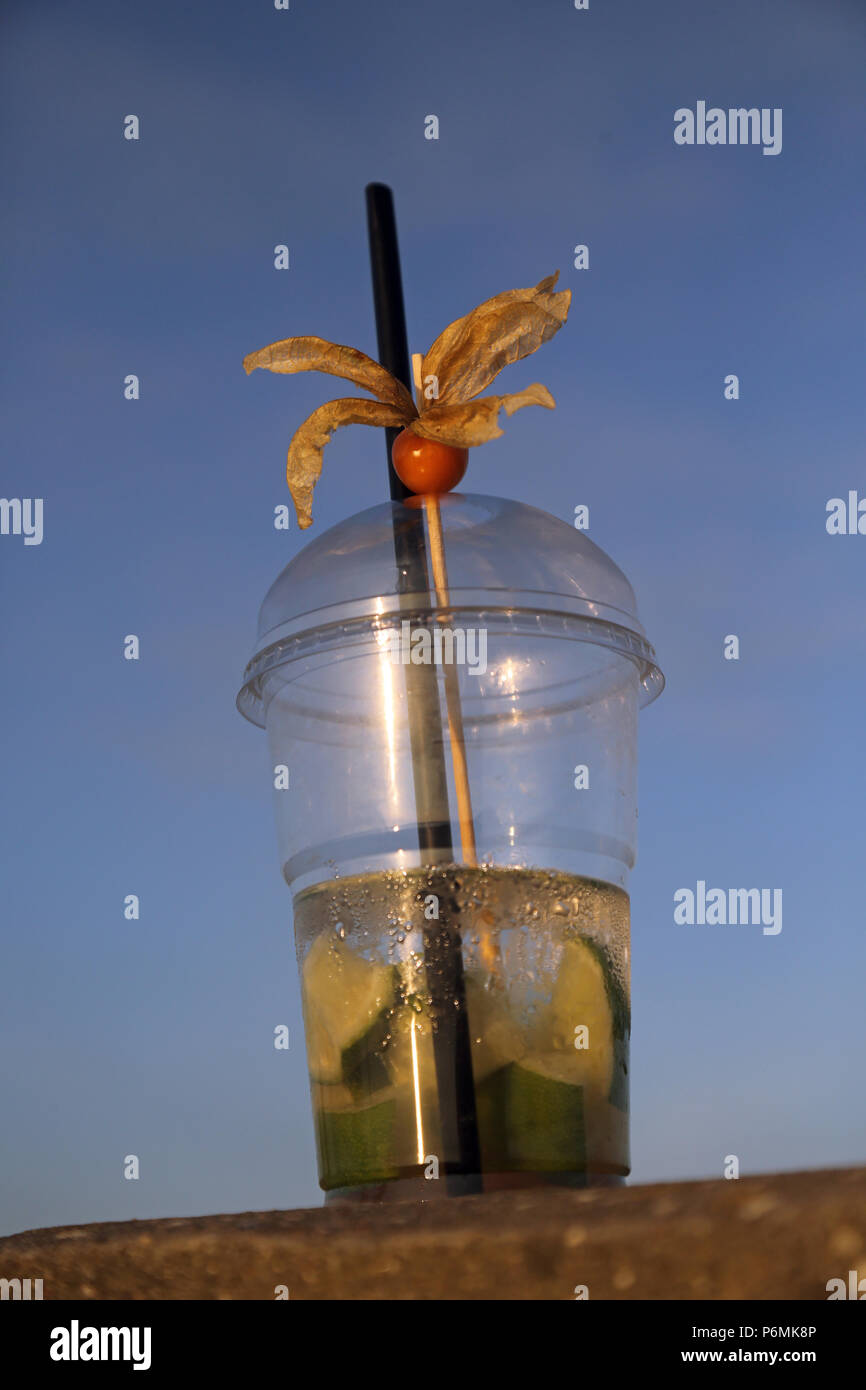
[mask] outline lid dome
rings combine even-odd
[[[506,611],[528,621],[561,619],[570,637],[622,651],[639,665],[643,705],[659,695],[665,682],[638,617],[634,591],[624,574],[584,532],[537,508],[511,500],[470,494],[448,493],[439,497],[449,601],[444,611],[478,614]],[[419,527],[418,507],[389,501],[345,519],[311,541],[288,563],[272,585],[261,606],[256,643],[237,702],[241,714],[264,728],[263,680],[269,672],[305,655],[343,645],[357,630],[386,626],[423,611],[442,611],[434,593],[416,589],[409,570],[397,562],[397,549]]]

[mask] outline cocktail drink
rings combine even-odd
[[[423,916],[444,902],[461,922],[464,981],[484,1185],[487,1189],[535,1180],[578,1184],[622,1178],[628,1171],[629,904],[625,892],[608,884],[550,870],[454,867],[363,875],[305,890],[295,901],[295,928],[302,983],[307,1046],[322,1186],[330,1192],[399,1181],[404,1192],[413,1178],[422,1197],[443,1156],[433,1044],[437,1020],[423,944]]]
[[[408,591],[395,557],[394,532],[417,521],[408,508],[391,502],[341,523],[300,551],[276,581],[262,607],[258,642],[239,700],[241,711],[268,730],[283,874],[294,895],[294,922],[321,1185],[330,1199],[432,1198],[453,1190],[455,1173],[472,1190],[554,1183],[620,1183],[629,1172],[629,872],[635,857],[637,709],[660,691],[662,681],[625,577],[584,533],[532,507],[493,498],[452,494],[441,497],[441,524],[449,574],[448,595]],[[424,666],[424,735],[439,758],[440,781],[418,790],[418,672]],[[456,751],[453,711],[458,696],[461,720]],[[454,1111],[465,1140],[455,1142]]]

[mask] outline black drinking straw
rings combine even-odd
[[[440,898],[440,920],[424,922],[423,936],[426,974],[434,1021],[433,1043],[443,1155],[439,1157],[451,1194],[481,1191],[481,1167],[468,1016],[465,996],[459,914],[455,900]],[[421,861],[427,866],[454,862],[454,844],[448,799],[444,729],[435,665],[404,665],[416,814]],[[365,189],[379,362],[411,391],[412,387],[399,255],[392,192],[386,185],[373,183]],[[429,573],[422,509],[405,509],[394,517],[394,542],[399,594],[425,595],[429,610]],[[391,449],[397,429],[385,430],[391,500],[402,503],[410,493],[394,472]],[[417,610],[418,598],[410,606]]]

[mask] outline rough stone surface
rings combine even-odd
[[[551,1190],[505,1193],[415,1204],[349,1206],[61,1227],[25,1232],[0,1241],[0,1278],[43,1278],[44,1299],[274,1299],[276,1286],[286,1285],[291,1299],[533,1299],[574,1300],[576,1285],[586,1285],[590,1299],[827,1299],[826,1282],[854,1270],[866,1278],[866,1169],[764,1175],[733,1180],[580,1191]]]

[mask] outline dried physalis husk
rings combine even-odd
[[[310,336],[286,339],[246,356],[243,364],[248,373],[259,367],[285,374],[316,370],[348,379],[377,398],[373,400],[351,397],[332,401],[316,410],[296,432],[288,452],[287,478],[301,529],[310,526],[313,490],[322,470],[322,451],[336,428],[355,423],[397,428],[409,426],[419,436],[462,448],[473,447],[502,435],[497,418],[501,410],[509,415],[529,404],[552,408],[556,405],[548,389],[536,383],[517,393],[475,399],[504,367],[528,355],[555,334],[567,318],[571,291],[555,292],[558,272],[531,288],[511,290],[490,299],[444,329],[423,360],[422,376],[436,378],[436,394],[432,401],[421,401],[419,410],[406,387],[378,363],[359,350]]]
[[[432,376],[438,381],[438,404],[468,401],[481,393],[504,367],[530,354],[556,333],[567,317],[571,291],[553,292],[558,273],[543,280],[533,288],[509,291],[485,302],[469,314],[448,326],[431,347],[422,363],[422,379]]]
[[[312,522],[312,505],[313,489],[321,474],[323,450],[336,429],[351,424],[365,424],[374,426],[399,428],[406,423],[405,411],[384,402],[350,397],[328,402],[317,409],[297,430],[290,444],[287,461],[287,481],[295,507],[300,528],[305,530]]]
[[[504,434],[496,421],[501,409],[508,417],[528,405],[537,405],[551,409],[555,407],[555,401],[547,388],[535,382],[523,391],[500,396],[488,396],[462,404],[433,406],[410,424],[409,428],[417,435],[459,448],[475,447]]]
[[[385,402],[395,406],[404,406],[414,415],[415,409],[411,395],[404,385],[382,366],[359,350],[316,337],[308,336],[282,340],[247,356],[244,360],[244,368],[248,374],[260,367],[277,373],[290,374],[306,371],[318,371],[346,379]]]

